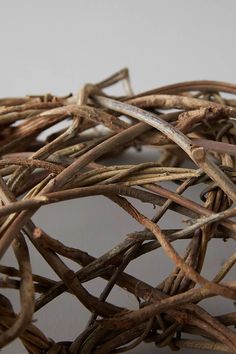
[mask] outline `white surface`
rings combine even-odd
[[[179,81],[198,79],[212,79],[236,82],[235,60],[236,56],[234,40],[236,27],[235,17],[236,1],[199,0],[159,1],[155,0],[141,1],[134,0],[118,1],[111,0],[89,1],[74,0],[68,1],[53,0],[49,1],[11,0],[2,0],[0,10],[0,76],[1,80],[0,97],[50,92],[63,95],[69,92],[76,92],[85,83],[98,81],[127,65],[130,69],[131,79],[136,92]],[[101,197],[80,200],[46,207],[38,212],[34,218],[35,222],[51,234],[62,240],[68,245],[77,246],[97,256],[118,242],[130,231],[141,230],[139,226],[114,205]],[[38,325],[49,336],[59,341],[73,339],[86,323],[87,312],[69,294],[62,303],[63,297],[59,297],[48,306],[48,311],[39,311],[35,317]],[[141,265],[135,262],[127,269],[153,284],[161,280],[160,271],[166,274],[172,269],[172,264],[159,252],[155,252],[144,258]],[[211,265],[217,260],[219,265],[232,251],[232,244],[229,242],[223,245],[216,243],[211,245],[206,272],[208,276],[212,275]],[[135,299],[119,290],[111,296],[111,300],[122,302],[131,307],[136,305]],[[136,353],[170,353],[168,348],[158,349],[152,345],[142,345],[131,352]],[[35,251],[32,255],[34,271],[53,275],[41,260]],[[232,306],[230,302],[222,308],[222,303],[218,300],[216,304],[209,304],[211,312],[219,314],[231,310]],[[4,354],[18,353],[22,354],[26,352],[16,342],[3,349]],[[4,263],[12,265],[11,253],[7,252]],[[88,288],[96,294],[97,288],[103,284],[99,282]],[[171,221],[173,227],[180,222],[172,214]],[[149,216],[154,211],[144,206],[144,210]],[[111,217],[108,222],[104,222],[106,215]],[[147,152],[142,158],[150,158]],[[70,317],[64,314],[70,310]]]

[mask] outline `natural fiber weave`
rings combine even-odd
[[[236,85],[212,81],[197,81],[181,83],[163,87],[134,96],[129,81],[127,70],[123,70],[96,85],[88,84],[76,95],[57,97],[50,94],[0,100],[0,199],[2,205],[0,209],[0,257],[12,246],[19,268],[1,265],[0,287],[17,290],[22,305],[20,313],[16,314],[8,298],[0,294],[0,348],[19,337],[28,353],[116,353],[129,350],[143,341],[153,342],[158,346],[168,346],[173,350],[186,347],[236,353],[236,333],[232,326],[236,324],[236,312],[215,316],[203,309],[201,302],[205,298],[219,296],[222,303],[236,299],[236,280],[225,280],[225,275],[232,274],[236,258],[236,253],[232,246],[232,256],[219,268],[214,269],[214,279],[206,279],[201,273],[210,248],[214,247],[214,239],[236,241],[236,223],[232,220],[236,213],[234,203],[236,199],[236,126],[236,101],[231,94],[236,95]],[[139,223],[142,231],[128,234],[124,241],[97,259],[83,250],[72,248],[52,237],[32,222],[32,216],[45,205],[71,199],[101,195],[115,203]],[[47,305],[47,311],[55,298],[65,292],[73,294],[92,314],[89,324],[73,341],[55,343],[47,338],[47,333],[42,333],[32,321],[35,312]],[[171,274],[155,287],[127,273],[125,269],[131,261],[149,252],[154,252],[158,248],[170,258],[175,268]],[[139,149],[145,146],[154,146],[159,153],[159,160],[133,165],[116,165],[116,155],[132,146]],[[62,281],[56,282],[45,275],[32,274],[30,257],[26,240],[27,238]],[[109,302],[107,298],[115,284],[138,298],[136,310],[130,310]],[[167,219],[168,229],[160,230],[159,220],[165,220],[168,208],[189,219],[182,229],[175,230]],[[88,292],[83,284],[98,277],[107,280],[107,284],[99,298]],[[150,220],[131,204],[134,199],[157,206],[154,217]],[[126,91],[122,97],[109,97],[109,86],[123,80]],[[201,201],[188,199],[181,194],[198,184],[201,190]],[[175,240],[188,239],[188,245],[182,258],[175,249]],[[68,128],[39,136],[43,132],[63,121],[69,123]],[[65,264],[61,255],[81,265],[76,273]],[[166,188],[165,183],[172,180],[176,186],[175,192]],[[102,158],[109,156],[112,164],[104,166]]]

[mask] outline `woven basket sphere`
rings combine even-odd
[[[144,351],[166,346],[169,351],[190,348],[209,351],[236,353],[236,314],[234,304],[236,298],[235,253],[236,225],[235,220],[236,182],[236,85],[214,81],[196,81],[173,84],[135,95],[130,84],[128,71],[125,69],[98,83],[85,85],[78,94],[59,97],[49,94],[19,98],[4,98],[0,100],[0,254],[2,259],[0,284],[2,289],[0,296],[0,348],[19,338],[26,353],[108,353],[135,352],[134,348],[140,344]],[[76,239],[73,243],[67,235],[61,235],[60,225],[68,226],[68,217],[78,218],[88,198],[96,203],[97,212],[93,214],[87,208],[83,218],[97,231],[92,236],[89,231],[82,242],[81,232],[74,228]],[[66,200],[65,214],[55,214],[53,232],[37,218],[44,209],[48,220],[56,208],[55,204]],[[56,338],[52,338],[40,321],[42,314],[49,315]],[[120,95],[112,96],[110,87],[120,82],[125,84]],[[70,334],[67,339],[57,334],[58,327]],[[79,311],[76,327],[72,321],[74,311]],[[40,262],[47,264],[47,271],[40,272]],[[53,306],[60,297],[60,305],[55,313]],[[68,297],[73,300],[73,306],[65,306]],[[110,224],[110,232],[115,238],[103,231]],[[67,322],[63,322],[64,312],[68,317]],[[16,305],[16,298],[20,303],[20,309]],[[111,209],[118,214],[112,216]],[[86,313],[91,313],[85,321]]]

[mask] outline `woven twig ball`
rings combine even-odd
[[[236,125],[236,85],[213,81],[197,81],[178,83],[135,95],[130,85],[128,73],[126,69],[96,84],[87,84],[77,94],[60,97],[49,94],[19,98],[5,98],[0,100],[0,236],[0,254],[2,258],[12,247],[14,253],[12,262],[0,266],[0,286],[4,290],[0,296],[0,344],[2,348],[18,337],[28,353],[118,353],[128,351],[144,341],[160,347],[167,346],[172,350],[193,348],[236,353],[236,314],[233,304],[236,298],[235,260],[236,225],[234,221],[236,194]],[[66,237],[61,241],[33,222],[33,216],[46,205],[79,198],[82,206],[83,198],[100,196],[114,204],[139,224],[139,228],[122,236],[122,242],[96,257],[85,249],[69,246]],[[79,331],[73,339],[56,341],[40,328],[40,323],[34,321],[38,311],[50,311],[50,306],[57,297],[68,293],[91,312],[91,316],[83,331]],[[155,271],[152,283],[127,271],[127,266],[150,253],[165,256],[173,267],[169,275],[163,275],[161,260]],[[118,156],[131,146],[137,155],[141,149],[152,147],[156,152],[154,161],[131,164],[117,162]],[[46,274],[31,273],[35,262],[29,251],[29,243],[60,279],[56,281]],[[113,302],[109,296],[115,286],[120,287],[136,300],[134,309]],[[220,266],[213,262],[210,279],[203,270],[211,255],[223,253],[228,244],[231,253]],[[230,303],[232,311],[214,314],[204,305],[207,298],[220,302],[220,309]],[[94,294],[86,288],[86,282],[93,281],[98,278],[104,279],[106,284],[100,295]],[[5,289],[14,289],[20,300],[20,312],[16,311]],[[124,93],[115,97],[109,94],[110,87],[120,81],[124,82]],[[140,202],[154,206],[153,215],[146,216],[140,208]],[[170,211],[183,220],[180,228],[175,228],[169,215]],[[184,240],[185,249],[175,248],[179,240]],[[70,267],[71,260],[76,267]]]

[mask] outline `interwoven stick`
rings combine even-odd
[[[227,274],[232,271],[236,261],[236,253],[232,248],[232,254],[216,272],[213,279],[208,279],[202,275],[202,269],[208,256],[208,248],[214,246],[214,239],[230,240],[233,244],[236,238],[236,224],[232,218],[236,215],[236,157],[235,136],[236,100],[224,94],[236,94],[236,85],[212,81],[199,81],[180,83],[156,89],[135,96],[130,84],[128,70],[124,69],[99,83],[85,85],[77,95],[57,97],[50,94],[20,98],[0,99],[0,201],[0,258],[12,247],[20,269],[7,265],[0,265],[0,287],[18,290],[21,302],[21,311],[16,315],[7,296],[0,295],[0,346],[4,347],[18,336],[28,353],[115,353],[129,351],[143,341],[152,342],[159,346],[168,346],[173,350],[184,348],[194,348],[236,353],[236,332],[230,327],[236,324],[236,312],[228,313],[218,316],[202,309],[201,300],[219,295],[223,306],[225,299],[236,301],[236,280],[223,281]],[[96,258],[82,250],[70,247],[49,235],[32,222],[32,216],[43,206],[65,200],[101,195],[115,203],[138,222],[144,230],[130,234],[118,245]],[[65,292],[69,292],[92,313],[86,328],[73,341],[53,342],[32,323],[34,313]],[[158,248],[161,249],[175,266],[174,271],[154,287],[124,271],[129,263]],[[157,161],[136,164],[116,165],[116,155],[132,146],[139,149],[145,146],[153,146],[159,152]],[[43,275],[32,274],[30,256],[25,238],[30,240],[32,244],[61,280],[57,282]],[[106,300],[116,284],[138,298],[137,309],[129,310]],[[170,228],[161,230],[159,220],[164,219],[169,209],[190,219],[183,229]],[[83,284],[99,277],[108,281],[99,298],[88,292]],[[158,207],[152,219],[148,218],[132,204],[133,198]],[[124,83],[125,94],[119,97],[109,96],[106,89],[120,81]],[[184,192],[198,185],[201,190],[200,197],[202,202],[185,197]],[[63,120],[69,122],[68,128],[46,134],[44,138],[38,136]],[[175,249],[175,241],[180,239],[190,240],[182,257]],[[66,265],[61,256],[78,263],[80,268],[76,273]],[[162,185],[169,181],[178,185],[175,192]],[[114,164],[106,165],[101,160],[108,156]],[[188,340],[188,333],[195,335],[195,339]]]

